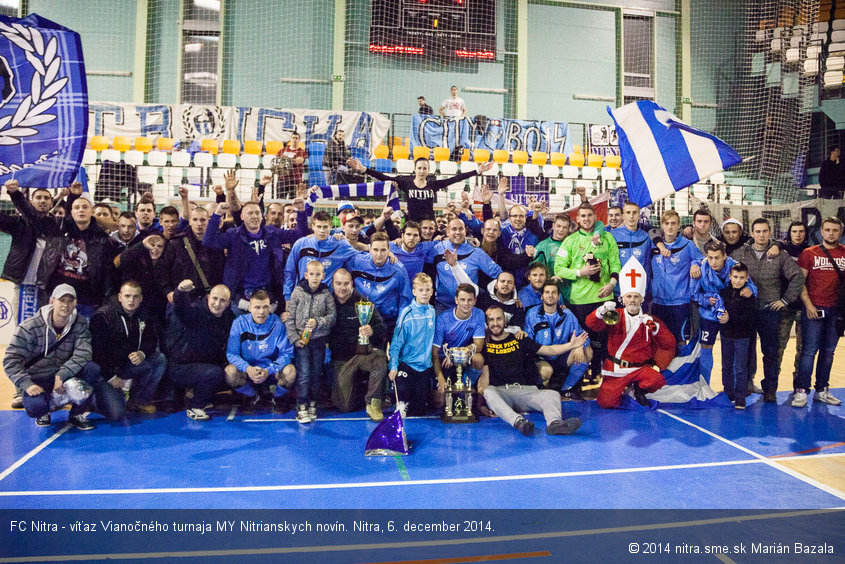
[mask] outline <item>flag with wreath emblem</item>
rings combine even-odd
[[[0,184],[14,177],[22,187],[58,188],[70,185],[77,176],[87,138],[88,114],[88,97],[80,34],[35,14],[31,14],[24,19],[0,17]]]

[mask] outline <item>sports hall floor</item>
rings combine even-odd
[[[271,536],[233,549],[230,544],[189,539],[175,552],[155,552],[151,543],[75,549],[49,542],[0,550],[0,562],[42,561],[45,555],[63,555],[55,560],[101,560],[200,559],[204,562],[236,560],[310,562],[469,562],[493,560],[548,561],[595,562],[600,556],[588,546],[606,546],[609,562],[629,560],[629,540],[683,543],[719,539],[726,543],[773,538],[789,543],[799,540],[834,543],[840,560],[845,540],[845,408],[812,403],[803,410],[786,405],[793,355],[792,343],[786,353],[777,406],[762,403],[761,396],[752,396],[744,413],[729,409],[692,410],[677,408],[641,412],[599,409],[595,402],[564,402],[565,413],[580,415],[584,424],[574,437],[546,436],[541,414],[530,414],[538,429],[527,439],[497,419],[483,419],[477,425],[444,425],[434,418],[408,418],[404,427],[413,450],[407,457],[364,457],[364,444],[375,426],[363,412],[325,417],[305,427],[297,423],[292,413],[243,416],[235,411],[217,412],[210,423],[191,422],[183,413],[133,418],[130,422],[109,424],[95,415],[96,430],[83,433],[65,424],[66,412],[54,414],[52,428],[39,428],[20,410],[10,410],[11,385],[4,376],[0,383],[0,515],[26,509],[388,509],[697,509],[694,513],[670,511],[656,515],[631,512],[580,513],[579,522],[546,522],[515,513],[506,533],[452,534],[449,541],[429,536],[367,536],[368,544],[348,533],[306,548]],[[832,386],[839,398],[845,398],[845,371],[841,360],[834,367]],[[761,561],[723,555],[697,555],[684,560],[711,562]],[[765,562],[812,561],[792,556],[767,556]],[[819,520],[836,526],[819,532]],[[845,359],[845,345],[841,345],[837,357]],[[647,560],[679,561],[666,556]],[[708,508],[731,511],[710,514]]]

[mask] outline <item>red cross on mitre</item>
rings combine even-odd
[[[626,293],[634,292],[644,296],[646,287],[646,273],[644,267],[636,258],[632,256],[621,269],[620,286],[620,295],[624,296]]]

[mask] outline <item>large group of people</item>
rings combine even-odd
[[[370,170],[335,147],[346,160],[333,157],[337,174],[360,174],[395,182],[408,210],[404,221],[387,206],[378,217],[365,219],[349,201],[337,204],[341,227],[333,230],[331,214],[305,208],[305,186],[292,187],[288,179],[277,186],[294,197],[265,205],[263,188],[272,183],[268,175],[248,203],[238,200],[234,172],[215,188],[216,201],[204,206],[191,202],[186,188],[179,188],[180,206],[157,207],[147,193],[128,211],[106,205],[99,211],[76,184],[56,195],[42,189],[21,190],[13,179],[5,185],[18,214],[0,216],[0,229],[13,236],[3,275],[41,307],[17,327],[4,359],[4,370],[15,386],[14,407],[23,407],[39,426],[51,425],[51,413],[71,403],[69,421],[82,431],[93,428],[88,411],[112,420],[178,406],[194,421],[209,421],[212,407],[227,398],[246,413],[265,408],[281,413],[293,410],[299,423],[309,424],[327,410],[364,410],[373,421],[382,421],[385,402],[396,396],[403,415],[433,414],[441,410],[457,371],[448,349],[470,348],[465,374],[474,383],[481,415],[497,416],[525,435],[533,434],[534,424],[521,414],[531,409],[544,413],[547,434],[572,434],[581,426],[578,417],[564,417],[561,400],[584,400],[586,383],[599,382],[597,401],[602,408],[617,408],[626,396],[648,406],[648,395],[666,384],[661,372],[684,343],[701,339],[700,374],[709,382],[716,336],[721,334],[723,390],[740,410],[749,394],[762,393],[764,402],[776,402],[783,354],[794,325],[799,336],[790,405],[806,407],[812,386],[814,401],[840,405],[827,386],[839,334],[840,289],[845,287],[845,247],[839,243],[843,224],[832,216],[819,225],[820,244],[810,246],[808,226],[795,221],[783,241],[774,240],[768,219],[756,219],[749,228],[729,217],[717,229],[707,209],[696,210],[687,229],[674,209],[661,214],[659,228],[644,229],[638,205],[611,206],[604,226],[584,194],[574,220],[567,214],[552,215],[544,202],[507,205],[507,178],[494,189],[482,184],[480,218],[467,194],[436,215],[436,191],[474,176],[474,172],[441,179],[430,178],[427,159],[417,159],[413,175],[396,177]],[[757,341],[763,354],[762,388],[755,383]],[[375,306],[370,320],[360,319],[358,305],[368,302]],[[296,140],[288,157],[291,179],[298,164]]]

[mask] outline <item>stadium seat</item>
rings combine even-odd
[[[826,21],[821,21],[814,24],[812,30],[813,28],[813,33],[819,34],[826,33],[829,28],[829,23]]]
[[[450,151],[448,147],[433,147],[433,157],[436,162],[441,162],[449,161],[450,157]]]
[[[156,140],[156,148],[160,151],[172,151],[174,144],[174,138],[161,137]]]
[[[201,150],[209,153],[213,155],[218,154],[219,150],[219,144],[218,140],[214,139],[202,139],[200,142]]]
[[[452,161],[447,160],[439,162],[439,173],[443,175],[453,175],[457,173],[458,169],[458,163]]]
[[[601,173],[601,177],[603,181],[616,181],[618,178],[618,169],[610,167],[602,167],[600,171]]]
[[[476,171],[479,169],[477,163],[470,161],[462,161],[460,167],[460,172],[462,173]]]
[[[408,147],[404,145],[394,145],[393,150],[393,159],[396,161],[409,159],[410,151]]]
[[[134,166],[139,166],[144,164],[144,159],[145,155],[143,152],[136,150],[129,150],[124,153],[124,163]]]
[[[194,154],[193,161],[194,166],[202,168],[210,168],[214,166],[214,155],[210,153],[204,152],[198,152]]]
[[[826,60],[825,65],[826,70],[842,70],[845,65],[845,57],[841,56],[831,56]]]
[[[112,145],[114,149],[121,152],[125,152],[131,149],[131,143],[128,137],[122,136],[116,136],[113,140]]]
[[[239,155],[241,151],[241,143],[237,140],[228,139],[223,141],[223,145],[222,149],[225,154]]]
[[[550,156],[550,164],[557,166],[563,166],[566,162],[566,156],[564,153],[556,152],[552,152]]]
[[[542,173],[544,178],[557,178],[560,174],[560,169],[557,165],[546,164],[542,166]]]
[[[782,39],[778,38],[776,39],[772,39],[770,46],[772,52],[779,52],[782,50],[783,42],[782,44]]]
[[[721,185],[725,183],[725,178],[723,173],[719,172],[710,176],[708,180],[711,184],[717,185]]]
[[[570,165],[564,165],[561,169],[561,177],[568,179],[575,179],[580,177],[580,171],[578,167]]]
[[[824,73],[824,87],[831,87],[842,86],[843,82],[843,71],[839,70],[837,71],[828,71]]]
[[[162,167],[167,165],[168,154],[162,151],[150,151],[147,156],[147,162],[149,166],[156,167]]]
[[[501,163],[501,169],[502,175],[506,177],[513,177],[519,175],[519,165],[512,163]]]
[[[144,153],[148,153],[152,150],[153,146],[153,140],[149,138],[145,137],[135,137],[134,143],[135,149]]]
[[[589,180],[594,180],[598,179],[599,169],[595,167],[591,166],[583,166],[581,169],[581,178]]]
[[[470,159],[471,153],[469,149],[465,148],[463,148],[461,154],[461,162],[469,161]]]
[[[621,156],[617,155],[606,155],[606,166],[613,168],[619,168],[621,165]]]
[[[185,168],[190,166],[191,162],[191,157],[189,153],[185,151],[174,151],[171,155],[171,166]]]
[[[138,179],[139,182],[151,184],[153,185],[157,183],[157,181],[159,174],[158,168],[154,167],[141,166],[137,169]]]
[[[261,163],[264,169],[271,169],[273,165],[273,161],[276,157],[275,154],[266,154],[261,157]]]
[[[374,150],[374,159],[388,159],[389,155],[389,147],[386,145],[377,145]]]
[[[490,151],[485,149],[476,149],[473,154],[473,160],[477,163],[482,163],[490,161]]]
[[[97,154],[96,150],[86,148],[83,154],[82,165],[91,165],[96,162]]]
[[[599,168],[601,167],[604,159],[602,155],[590,153],[587,157],[587,166]]]
[[[90,142],[90,148],[98,152],[108,149],[109,145],[108,139],[104,136],[92,136]]]
[[[113,149],[106,149],[101,152],[100,158],[104,161],[121,162],[121,152]]]
[[[404,158],[395,161],[396,167],[397,172],[401,174],[409,174],[413,173],[414,169],[414,161]],[[396,147],[394,147],[395,152]]]
[[[573,166],[578,167],[584,166],[585,158],[583,154],[579,153],[571,153],[569,156],[569,165]],[[554,159],[552,160],[553,164],[554,164]]]
[[[482,174],[485,176],[494,176],[499,174],[499,167],[500,165],[494,163],[492,167]]]
[[[262,151],[262,142],[255,140],[248,140],[244,142],[243,152],[247,154],[254,155],[261,155]]]
[[[512,163],[519,165],[525,165],[528,161],[529,157],[528,152],[519,150],[517,150],[512,153]]]
[[[275,156],[283,148],[285,144],[280,141],[267,141],[265,144],[265,154],[271,155]]]
[[[767,30],[757,30],[755,33],[755,41],[760,42],[762,42],[766,40],[767,36]]]
[[[423,146],[415,146],[413,149],[413,160],[417,161],[416,160],[420,158],[431,159],[431,152],[430,148]]]
[[[542,166],[548,164],[548,155],[546,152],[538,151],[534,151],[531,155],[531,163],[535,165]]]
[[[373,166],[374,170],[385,173],[389,173],[393,171],[393,161],[389,159],[385,158],[376,158],[373,162]]]
[[[786,51],[785,60],[788,62],[796,62],[800,60],[800,48],[791,48]]]
[[[238,159],[237,154],[223,152],[217,156],[217,167],[228,170],[228,169],[235,169],[238,163]]]
[[[573,145],[573,152],[578,153],[582,153],[582,146],[580,145]]]
[[[832,22],[832,29],[835,30],[841,30],[845,29],[845,19],[837,19]]]
[[[539,176],[540,172],[540,167],[535,164],[526,163],[522,165],[522,172],[523,176],[528,177],[535,178]]]
[[[240,156],[240,164],[242,169],[258,169],[260,161],[258,154],[250,153],[245,153]]]
[[[508,151],[504,150],[497,149],[493,151],[493,161],[498,164],[503,164],[509,162],[510,158]]]
[[[817,74],[819,71],[819,61],[816,59],[808,59],[804,61],[803,70],[805,74]]]
[[[789,46],[791,48],[800,48],[803,43],[804,38],[802,37],[804,36],[795,36],[790,39]]]
[[[832,32],[830,37],[831,43],[836,43],[845,42],[845,29],[841,30],[837,30]]]
[[[331,180],[323,166],[323,159],[325,152],[326,145],[322,143],[311,143],[308,147],[307,173],[308,177],[307,182],[309,186],[316,185],[327,185]],[[355,151],[351,151],[352,156],[358,158],[364,166],[369,166],[369,161],[368,155],[363,159],[359,157],[365,156],[368,151],[356,147]]]

